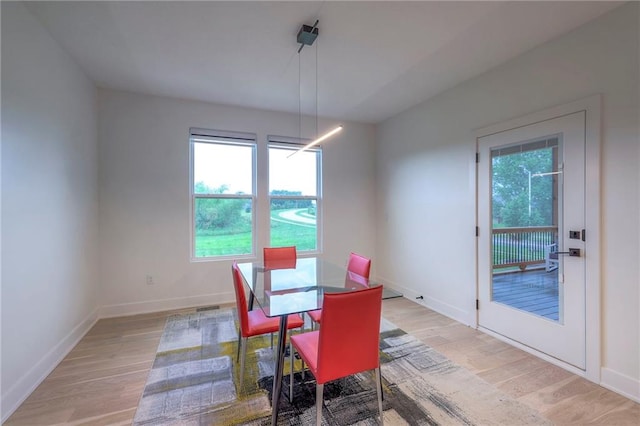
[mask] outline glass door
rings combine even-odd
[[[489,330],[580,368],[585,369],[585,272],[583,231],[585,211],[584,197],[585,119],[584,111],[478,138],[479,159],[478,168],[478,294],[479,303],[478,318],[479,326]]]
[[[560,219],[558,197],[561,193],[562,173],[560,169],[562,162],[562,142],[560,134],[512,145],[491,148],[491,248],[493,259],[492,290],[491,300],[555,321],[562,321],[559,285],[559,266],[562,259],[557,253]]]

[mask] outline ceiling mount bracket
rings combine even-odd
[[[313,26],[310,26],[303,24],[299,31],[297,35],[297,42],[301,44],[297,52],[299,53],[305,45],[312,45],[315,41],[319,33],[318,26],[319,20],[316,20]]]

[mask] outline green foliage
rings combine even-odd
[[[535,176],[536,174],[551,172],[553,168],[552,148],[546,148],[537,150],[495,157],[492,162],[493,184],[492,190],[493,198],[493,223],[498,227],[548,226],[553,224],[553,176]],[[529,180],[531,192],[529,194]]]
[[[222,194],[227,193],[228,189],[228,185],[224,184],[216,188],[208,187],[204,182],[200,181],[194,184],[194,193],[199,194]]]
[[[195,222],[195,257],[204,257],[247,254],[252,253],[252,198],[249,196],[241,198],[197,198],[195,204],[194,218]],[[276,246],[296,245],[299,250],[313,250],[317,249],[316,232],[316,226],[284,220],[278,217],[283,210],[300,209],[306,209],[295,213],[301,215],[305,213],[315,215],[315,206],[312,200],[278,199],[272,199],[272,216],[278,220],[272,221],[271,230],[271,245]],[[223,185],[217,188],[208,187],[204,182],[197,182],[194,186],[194,193],[199,194],[224,194],[228,192],[228,185]],[[301,196],[300,192],[280,190],[271,192],[273,195]]]
[[[196,235],[217,235],[234,234],[240,232],[251,232],[251,217],[250,215],[251,197],[243,198],[224,199],[218,198],[200,198],[196,199],[194,216]],[[194,191],[199,194],[223,194],[228,188],[225,184],[217,188],[207,187],[202,181],[195,184]]]
[[[233,255],[250,254],[252,250],[251,213],[240,208],[240,220],[236,225],[215,229],[196,228],[195,245],[195,257],[207,257]],[[284,211],[280,210],[272,210],[272,219],[277,219],[271,221],[271,240],[270,245],[277,246],[295,245],[300,251],[308,251],[317,249],[317,237],[316,226],[312,224],[306,224],[283,220],[279,215]],[[203,199],[197,201],[223,201],[227,202],[239,200],[229,200]],[[305,212],[299,211],[295,213],[301,215]]]
[[[207,235],[235,233],[251,229],[250,215],[248,218],[245,212],[245,205],[251,200],[239,199],[197,199],[196,204],[195,219],[196,233],[200,235]]]
[[[287,209],[308,208],[312,206],[312,200],[300,199],[282,199],[276,198],[271,200],[272,209]],[[301,191],[276,190],[272,190],[270,195],[275,196],[300,196],[302,195]]]

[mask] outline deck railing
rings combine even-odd
[[[520,227],[518,228],[498,228],[492,230],[493,246],[493,268],[503,268],[516,266],[523,270],[529,265],[544,263],[544,252],[545,246],[551,245],[557,241],[557,227]]]

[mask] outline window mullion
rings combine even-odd
[[[250,194],[204,194],[196,193],[192,195],[196,198],[208,198],[229,199],[250,199],[254,197]]]
[[[317,200],[318,198],[317,196],[313,195],[308,196],[298,195],[294,196],[286,195],[270,195],[271,200],[272,199],[287,199],[294,200],[298,199],[305,200]]]

